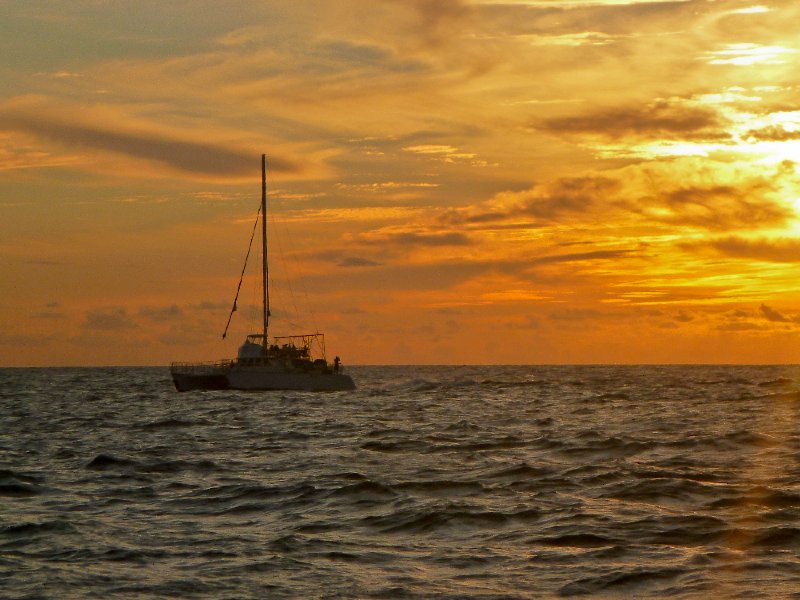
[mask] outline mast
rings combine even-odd
[[[268,355],[268,323],[270,314],[269,307],[268,278],[267,232],[266,211],[266,155],[262,153],[262,199],[261,203],[262,223],[262,268],[263,290],[262,304],[263,306],[263,353],[265,357]]]

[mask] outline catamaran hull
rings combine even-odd
[[[172,373],[173,381],[178,391],[205,390],[240,390],[255,391],[288,390],[320,392],[325,391],[344,391],[356,389],[351,376],[340,373],[296,373],[260,372],[256,369],[238,370],[233,370],[225,374],[192,374]]]
[[[226,375],[203,375],[181,374],[173,374],[172,378],[176,389],[180,392],[196,390],[222,390],[229,389],[229,383]]]
[[[312,391],[343,391],[356,389],[353,381],[347,374],[334,373],[260,373],[249,370],[229,372],[228,377],[229,388],[240,390],[289,390]]]

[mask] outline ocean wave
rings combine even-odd
[[[119,563],[132,563],[141,566],[146,566],[150,564],[154,561],[164,559],[170,555],[167,551],[158,549],[152,550],[148,550],[136,548],[130,548],[113,547],[104,550],[95,554],[94,558],[98,560]]]
[[[783,377],[778,378],[773,380],[764,381],[757,384],[760,387],[786,387],[794,385],[797,383],[795,380]]]
[[[186,460],[177,459],[173,460],[162,460],[150,461],[125,458],[105,454],[101,454],[94,457],[86,466],[86,470],[99,471],[132,471],[140,473],[176,473],[184,471],[212,472],[221,468],[218,464],[208,459]]]
[[[404,509],[383,515],[366,517],[359,522],[362,526],[388,534],[432,533],[443,530],[490,529],[513,523],[530,523],[541,519],[541,511],[534,508],[527,508],[508,512],[502,511],[471,509],[465,506],[451,505],[434,508]]]
[[[605,438],[592,441],[588,441],[578,444],[574,443],[570,445],[566,445],[560,449],[560,452],[567,455],[593,455],[597,457],[630,457],[651,449],[656,445],[656,442],[652,442],[636,440],[625,440],[615,436]]]
[[[402,395],[407,394],[440,391],[453,391],[471,388],[480,388],[501,390],[511,388],[545,388],[553,385],[553,382],[540,379],[484,379],[467,377],[467,378],[434,381],[422,378],[406,380],[370,390],[370,395]]]
[[[9,597],[371,597],[514,598],[568,596],[615,598],[781,597],[795,587],[800,546],[800,441],[794,417],[800,369],[784,367],[627,367],[609,366],[351,367],[360,388],[347,395],[223,392],[178,394],[171,386],[167,369],[0,370],[0,411],[0,512],[0,582]]]
[[[73,533],[77,532],[77,528],[72,524],[64,520],[50,520],[38,522],[29,522],[7,525],[0,528],[0,535],[11,537],[32,538],[54,534],[69,533]]]
[[[168,501],[171,506],[179,507],[185,514],[206,515],[216,515],[256,513],[278,508],[285,509],[304,505],[324,498],[327,492],[323,489],[306,482],[299,482],[283,485],[267,486],[256,483],[244,483],[217,485],[191,491]]]
[[[360,447],[365,450],[390,453],[401,452],[422,452],[427,451],[430,445],[420,440],[400,440],[398,441],[372,441],[361,444]]]
[[[562,587],[559,591],[559,595],[567,596],[597,594],[603,592],[611,592],[615,594],[623,594],[641,597],[645,590],[650,590],[654,585],[672,581],[689,573],[689,569],[672,567],[668,568],[654,569],[643,567],[639,567],[626,570],[622,569],[596,576],[582,578]]]
[[[755,486],[744,489],[740,489],[739,493],[733,493],[717,499],[709,503],[708,507],[716,509],[738,507],[763,507],[773,509],[795,508],[800,509],[800,494],[761,486]]]
[[[478,481],[463,481],[444,479],[436,479],[434,480],[406,481],[398,483],[393,486],[397,489],[416,495],[428,497],[443,497],[468,496],[481,494],[486,491],[486,486]]]
[[[706,484],[692,480],[664,478],[652,478],[643,480],[623,481],[605,486],[598,497],[649,503],[663,503],[686,502],[705,497],[717,497],[720,491],[718,486]]]
[[[370,480],[366,480],[336,488],[328,493],[328,497],[339,498],[345,498],[356,503],[380,503],[397,498],[398,492],[392,487]]]
[[[537,538],[535,543],[550,546],[584,548],[593,548],[614,546],[622,541],[620,540],[589,533],[570,533],[556,536]]]
[[[208,424],[203,422],[185,419],[175,418],[167,418],[141,424],[137,426],[141,430],[149,431],[189,427],[201,424]]]
[[[19,472],[8,469],[0,469],[0,497],[12,497],[21,498],[41,495],[44,491],[44,487],[41,484],[44,478],[40,475],[33,475]]]
[[[489,480],[514,481],[520,481],[530,479],[536,479],[553,474],[557,471],[551,468],[547,468],[539,466],[532,466],[524,462],[519,464],[490,471],[482,475]]]
[[[86,466],[87,469],[94,470],[103,470],[133,467],[139,466],[141,464],[134,460],[126,459],[104,454],[101,454],[94,457]]]
[[[746,542],[748,547],[762,547],[773,550],[782,549],[796,549],[800,547],[800,528],[792,526],[775,526],[746,533],[739,538]]]

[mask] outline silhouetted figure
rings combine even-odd
[[[337,355],[334,360],[334,372],[338,372],[339,370],[340,363],[340,359]]]

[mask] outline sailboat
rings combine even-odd
[[[316,333],[273,337],[271,341],[268,335],[270,313],[269,300],[266,212],[267,208],[266,177],[266,155],[262,155],[262,194],[260,210],[262,253],[262,306],[263,324],[261,332],[249,334],[239,349],[235,359],[199,363],[173,362],[170,367],[173,382],[178,391],[201,390],[284,390],[321,391],[343,391],[356,389],[351,377],[343,371],[339,357],[330,365],[325,356],[324,334]],[[227,324],[237,308],[235,299]],[[227,326],[223,338],[227,333]]]

